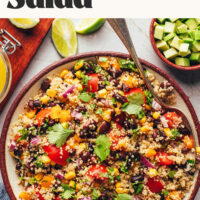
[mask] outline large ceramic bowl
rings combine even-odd
[[[188,67],[184,67],[184,66],[177,65],[169,60],[168,61],[156,46],[156,44],[154,36],[154,24],[156,20],[156,18],[155,18],[153,19],[152,20],[150,26],[150,37],[151,43],[156,53],[165,63],[174,68],[181,70],[188,71],[192,71],[200,69],[200,64],[196,65],[192,65]]]
[[[17,184],[18,180],[18,176],[15,172],[15,160],[10,156],[7,144],[9,140],[11,127],[12,123],[16,121],[19,114],[24,111],[24,106],[30,97],[32,97],[37,94],[39,88],[44,77],[55,74],[55,73],[59,73],[64,69],[71,69],[75,62],[79,59],[83,59],[83,58],[87,60],[91,59],[94,61],[96,60],[96,56],[111,56],[123,58],[127,58],[130,56],[122,53],[108,52],[93,52],[91,53],[86,53],[75,56],[72,56],[59,61],[47,67],[38,74],[31,80],[28,82],[18,95],[10,108],[8,113],[3,127],[1,139],[0,158],[0,164],[3,180],[7,191],[11,199],[11,200],[15,200],[19,199],[18,196],[22,188]],[[176,106],[180,107],[182,111],[186,114],[192,126],[193,130],[195,134],[195,138],[197,145],[199,145],[200,133],[199,125],[197,117],[193,108],[188,98],[182,90],[173,79],[172,79],[165,73],[155,66],[141,59],[142,64],[151,71],[153,71],[157,79],[161,81],[165,79],[169,81],[174,86],[177,99],[177,104]],[[188,200],[193,200],[199,188],[199,184],[197,180],[200,178],[200,174],[197,170],[194,177],[194,182],[192,187],[186,198]]]

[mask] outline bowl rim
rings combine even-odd
[[[124,53],[109,51],[98,51],[94,52],[91,52],[83,53],[65,58],[51,64],[46,67],[37,74],[27,83],[25,85],[20,91],[10,107],[5,119],[1,135],[0,143],[3,148],[0,148],[0,167],[4,184],[7,192],[9,196],[12,200],[17,200],[16,196],[15,196],[10,183],[8,177],[6,166],[6,158],[5,154],[7,133],[10,123],[11,120],[16,108],[19,104],[22,99],[27,92],[32,86],[35,83],[41,78],[51,71],[60,66],[77,60],[86,58],[90,57],[103,56],[107,56],[123,58],[125,59],[130,58],[130,55]],[[140,59],[141,63],[147,66],[159,74],[173,84],[174,88],[176,89],[187,106],[190,112],[196,128],[198,140],[200,141],[200,125],[198,119],[198,118],[192,105],[188,97],[176,82],[165,72],[159,68],[152,64],[147,61]],[[195,184],[194,182],[194,187],[188,200],[194,200],[195,197],[200,185],[200,183],[198,180],[200,177],[200,170],[197,175],[197,178]]]
[[[192,71],[200,69],[200,64],[196,65],[194,65],[187,67],[182,66],[174,64],[174,63],[166,59],[160,51],[156,46],[154,35],[154,23],[156,20],[156,18],[153,18],[151,21],[150,26],[150,30],[149,32],[150,36],[150,40],[153,48],[156,53],[162,60],[163,61],[168,65],[174,68],[185,71]]]

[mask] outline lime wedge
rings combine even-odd
[[[29,29],[35,27],[40,21],[40,19],[38,18],[11,18],[9,19],[12,24],[17,27],[23,29]]]
[[[84,18],[86,19],[82,19],[78,25],[77,24],[76,30],[78,33],[83,34],[88,34],[92,33],[96,31],[104,24],[105,20],[106,19],[100,18]]]
[[[53,21],[52,30],[52,39],[57,50],[61,56],[65,57],[76,54],[78,46],[77,37],[77,36],[73,22],[69,19],[63,18],[58,18]]]

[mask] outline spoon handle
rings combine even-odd
[[[157,95],[154,91],[154,90],[150,82],[146,76],[142,66],[136,53],[136,51],[132,41],[130,35],[125,19],[121,18],[108,18],[107,20],[113,29],[119,37],[127,49],[133,60],[142,77],[147,86],[151,93],[154,97],[157,102],[161,104],[165,104],[163,102]]]

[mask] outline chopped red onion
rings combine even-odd
[[[78,198],[78,200],[92,200],[91,197],[84,197],[82,198]]]
[[[141,162],[147,167],[151,168],[155,168],[145,157],[141,156]]]
[[[10,147],[10,151],[13,151],[14,150],[16,146],[16,142],[15,141],[11,141]]]
[[[32,145],[36,145],[40,143],[40,141],[41,141],[39,137],[38,136],[31,139],[31,143]]]
[[[63,176],[64,177],[62,173],[58,173],[56,177],[61,180],[62,178],[63,180]]]
[[[168,123],[165,117],[163,116],[160,117],[161,123],[162,124],[164,128],[168,128]]]
[[[152,108],[156,110],[160,110],[162,108],[160,104],[158,103],[156,102],[158,101],[153,100],[152,104]]]
[[[78,120],[82,120],[83,118],[83,117],[82,113],[79,113],[75,111],[72,111],[71,114],[71,116]]]
[[[63,94],[63,97],[66,98],[67,98],[68,94],[72,94],[75,88],[75,85],[73,85],[67,89]]]

